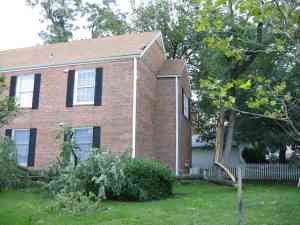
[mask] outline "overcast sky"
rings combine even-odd
[[[41,44],[42,42],[38,35],[39,31],[43,28],[42,24],[39,21],[39,16],[37,11],[31,8],[26,5],[25,0],[1,0],[0,3],[0,50],[16,48],[25,47]],[[118,0],[122,8],[125,9],[129,7],[129,0]],[[76,33],[75,39],[85,38],[86,34],[82,36]],[[87,0],[90,1],[97,1],[95,0]]]

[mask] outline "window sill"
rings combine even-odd
[[[74,106],[94,106],[94,102],[90,102],[92,103],[74,103],[73,107]]]

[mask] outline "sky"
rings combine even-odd
[[[0,50],[19,48],[33,46],[38,44],[42,44],[42,40],[39,38],[38,33],[43,29],[43,25],[39,20],[38,10],[34,10],[25,4],[25,0],[1,0],[0,3]],[[117,0],[121,8],[125,9],[125,10],[129,8],[129,0]],[[79,32],[75,35],[75,39],[86,38],[87,34],[79,34]],[[86,0],[91,2],[95,2],[97,0]],[[135,1],[138,3],[139,1]]]

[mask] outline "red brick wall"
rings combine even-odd
[[[155,150],[156,156],[161,162],[166,164],[175,171],[176,167],[176,84],[175,78],[159,78],[157,84],[157,91],[156,114],[157,116],[155,122]]]
[[[183,97],[182,88],[184,91],[185,95],[189,96],[191,99],[191,96],[188,78],[187,76],[187,72],[185,71],[179,81],[180,90],[179,95],[180,95],[179,100],[179,107],[180,135],[180,173],[187,173],[189,168],[191,164],[191,118],[188,119],[184,116],[183,111]],[[190,111],[191,109],[191,104],[190,106]]]
[[[73,66],[39,70],[33,73],[42,73],[39,110],[34,110],[28,109],[24,110],[20,110],[17,117],[10,122],[7,126],[9,128],[38,128],[37,137],[36,156],[35,163],[38,168],[45,167],[58,156],[59,150],[59,145],[55,138],[60,129],[59,124],[62,122],[72,127],[101,126],[101,143],[116,153],[126,149],[132,144],[132,120],[133,98],[133,60],[127,60],[112,63],[78,66]],[[67,73],[63,72],[66,69],[95,68],[98,67],[103,67],[103,83],[102,106],[75,106],[71,108],[66,108]],[[27,72],[5,73],[8,78],[13,75],[29,74],[33,71],[25,71]],[[9,83],[9,78],[6,82]]]
[[[146,53],[141,60],[138,61],[137,88],[137,109],[136,132],[136,153],[137,157],[143,157],[149,159],[156,159],[155,148],[155,141],[154,137],[155,131],[155,120],[158,115],[155,111],[156,104],[158,96],[156,91],[157,85],[157,80],[156,75],[158,70],[160,69],[164,62],[164,56],[159,45],[156,42]]]

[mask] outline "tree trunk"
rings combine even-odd
[[[223,150],[224,142],[224,127],[225,113],[223,112],[221,112],[220,116],[219,116],[216,128],[216,136],[215,149],[215,153],[214,160],[215,162],[219,162],[221,159],[221,155]]]
[[[236,119],[236,113],[234,111],[230,111],[229,120],[225,142],[225,146],[223,156],[223,160],[225,163],[229,162],[231,150],[232,150],[232,147],[234,136],[233,137],[235,125]]]

